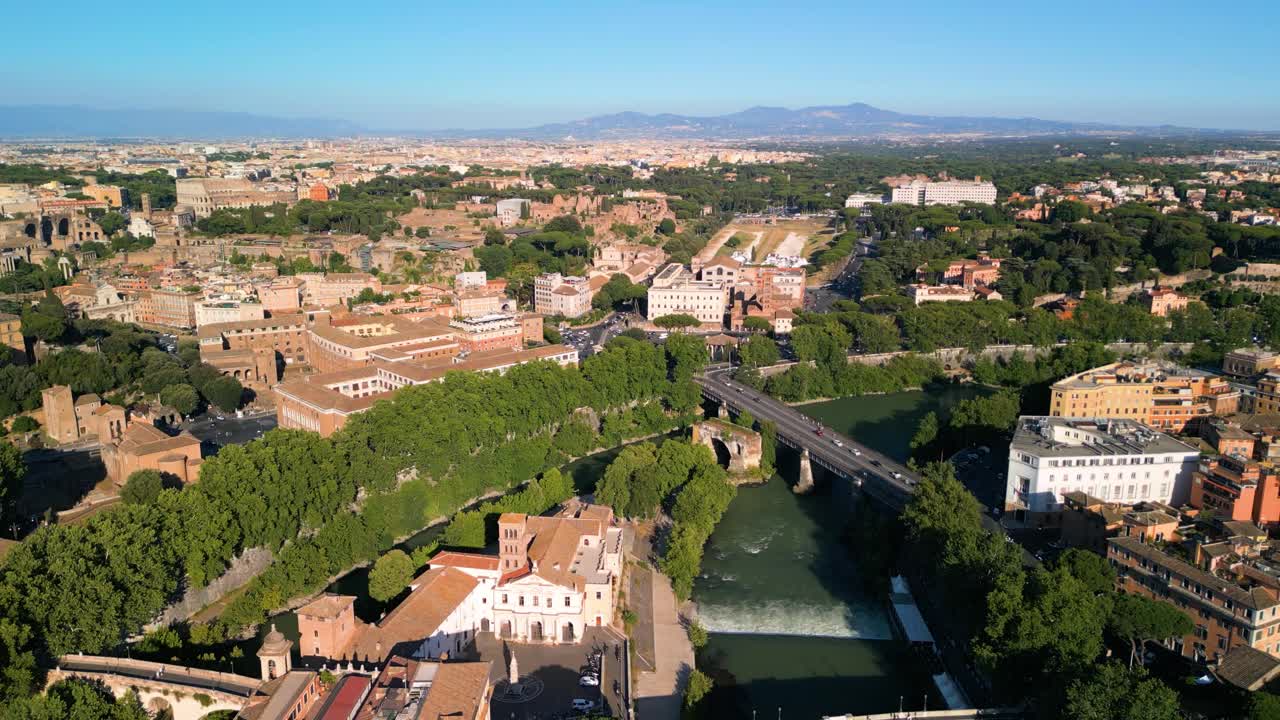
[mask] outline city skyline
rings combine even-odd
[[[77,104],[100,108],[249,112],[275,116],[337,118],[375,129],[520,128],[626,111],[704,116],[728,113],[759,105],[791,107],[862,102],[903,113],[1038,118],[1063,121],[1253,130],[1280,130],[1280,99],[1257,91],[1280,58],[1263,34],[1280,11],[1264,3],[1246,3],[1233,18],[1206,17],[1190,3],[1161,4],[1159,13],[1121,6],[1086,5],[1067,17],[1053,9],[1023,8],[1016,17],[983,15],[928,2],[909,15],[874,4],[813,3],[780,11],[765,4],[708,3],[694,9],[655,4],[642,16],[565,0],[530,9],[385,6],[363,7],[355,15],[309,4],[221,5],[216,13],[141,3],[129,13],[103,17],[84,3],[54,8],[29,4],[13,9],[14,27],[57,27],[64,50],[50,54],[43,33],[20,33],[10,41],[0,75],[13,104]],[[1170,40],[1194,35],[1195,46],[1172,52]]]
[[[1280,5],[1247,0],[1220,9],[1184,0],[1026,4],[883,0],[425,3],[401,0],[95,4],[68,0],[9,7],[0,64],[0,718],[336,720],[591,717],[654,720],[929,717],[1070,720],[1280,719],[1280,95],[1274,89]]]

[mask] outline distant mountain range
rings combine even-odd
[[[704,116],[626,112],[520,129],[445,130],[373,129],[331,118],[284,118],[242,113],[169,110],[107,110],[76,106],[0,106],[0,139],[59,138],[183,138],[188,139],[332,137],[382,135],[395,135],[437,138],[518,138],[536,140],[578,139],[583,140],[652,138],[721,139],[773,138],[784,139],[868,139],[890,137],[944,135],[1007,136],[1052,135],[1108,132],[1163,134],[1188,134],[1202,131],[1172,126],[1129,126],[1017,118],[914,115],[881,109],[860,102],[841,106],[818,106],[802,108],[758,107],[724,115]]]
[[[675,138],[813,138],[822,139],[933,135],[1026,135],[1067,134],[1104,131],[1132,131],[1141,129],[1111,125],[1053,121],[1034,118],[1013,118],[915,115],[881,109],[862,103],[840,106],[818,106],[795,109],[761,106],[734,113],[715,116],[695,116],[628,112],[599,116],[573,122],[549,124],[521,130],[451,131],[434,134],[484,137],[507,136],[543,139],[566,137],[594,139],[650,137]]]

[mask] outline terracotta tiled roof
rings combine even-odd
[[[499,558],[495,556],[449,551],[443,551],[431,558],[430,564],[433,569],[437,567],[449,567],[496,571],[499,567]]]
[[[454,717],[469,720],[477,718],[482,708],[487,704],[490,684],[490,662],[475,662],[457,663],[447,662],[441,664],[418,713],[419,718],[443,718]]]
[[[1214,674],[1228,683],[1249,691],[1255,691],[1280,672],[1280,660],[1267,653],[1248,646],[1241,645],[1231,649],[1218,664]]]
[[[510,582],[530,574],[531,570],[529,566],[525,565],[515,570],[505,573],[500,576],[498,584],[503,585]]]
[[[304,615],[312,617],[331,618],[336,618],[349,606],[354,603],[355,597],[326,593],[296,611],[297,615]]]
[[[200,441],[189,433],[184,431],[177,436],[172,437],[151,425],[138,422],[129,425],[118,444],[119,450],[139,455],[153,454],[191,446],[199,447]]]
[[[271,317],[260,319],[245,320],[208,324],[201,327],[199,333],[201,337],[209,337],[237,330],[263,330],[275,327],[286,327],[301,326],[305,324],[305,318],[300,314],[277,314]]]
[[[476,579],[459,570],[444,567],[431,569],[421,575],[413,582],[414,590],[388,615],[377,626],[366,626],[354,645],[354,658],[380,661],[387,657],[398,643],[418,643],[432,635],[456,608],[462,604],[479,583]]]

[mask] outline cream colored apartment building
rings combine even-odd
[[[1060,380],[1051,387],[1050,415],[1056,417],[1084,417],[1132,420],[1166,432],[1182,433],[1188,430],[1188,425],[1208,416],[1229,414],[1238,410],[1240,395],[1223,379],[1169,364],[1118,362],[1092,369]]]

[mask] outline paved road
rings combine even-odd
[[[610,627],[587,627],[580,643],[546,645],[509,642],[497,638],[490,632],[477,633],[475,644],[476,651],[482,660],[493,661],[490,678],[495,684],[507,678],[511,654],[516,655],[520,677],[525,680],[532,678],[542,682],[542,692],[530,700],[512,702],[495,693],[491,707],[490,720],[532,720],[569,713],[572,699],[581,698],[600,703],[606,713],[621,717],[624,704],[621,684],[624,638]],[[601,686],[582,686],[579,680],[590,655],[599,653],[602,663]],[[618,693],[613,687],[618,680]]]
[[[694,652],[686,631],[680,620],[677,601],[669,581],[664,575],[652,572],[652,610],[654,623],[657,667],[653,672],[639,672],[636,677],[635,704],[636,716],[642,720],[678,720],[681,716],[683,692],[690,674],[695,665]]]
[[[634,666],[637,671],[653,671],[657,666],[656,651],[656,639],[653,606],[653,578],[654,572],[646,566],[637,565],[628,572],[629,583],[627,593],[627,602],[629,607],[636,615],[638,619],[632,630],[631,636],[637,662]]]
[[[594,353],[594,345],[604,346],[611,339],[626,330],[628,322],[638,317],[631,313],[617,313],[608,321],[592,327],[582,328],[576,328],[570,327],[560,331],[563,339],[563,343],[575,347],[578,351],[580,358],[584,358]]]
[[[189,431],[202,442],[207,454],[214,454],[223,446],[235,444],[244,444],[256,439],[277,426],[276,415],[272,412],[266,412],[240,418],[231,415],[219,420],[216,415],[207,414],[193,421],[183,424],[182,428]]]
[[[860,481],[864,490],[893,507],[901,509],[908,500],[919,477],[899,462],[829,428],[823,427],[797,410],[773,398],[730,379],[731,367],[711,370],[696,379],[708,399],[725,402],[734,410],[747,410],[759,420],[769,420],[775,424],[780,441],[790,446],[810,450],[811,461]]]
[[[829,312],[837,301],[852,298],[855,288],[857,276],[866,258],[862,245],[857,245],[852,255],[846,259],[845,265],[833,280],[826,285],[807,289],[805,300],[805,309],[812,312]]]

